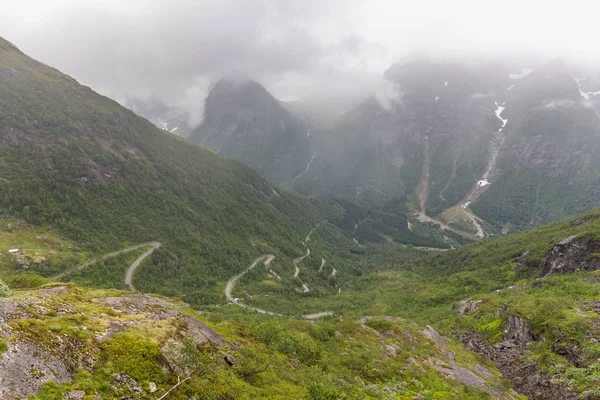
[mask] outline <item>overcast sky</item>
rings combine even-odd
[[[163,99],[166,103],[186,108],[199,117],[209,84],[225,73],[241,73],[257,79],[278,97],[286,99],[305,96],[316,91],[348,92],[355,93],[370,90],[378,85],[382,74],[392,62],[413,51],[426,51],[434,55],[453,55],[473,52],[484,55],[503,54],[510,51],[540,52],[546,55],[595,60],[600,59],[600,49],[596,43],[600,35],[599,10],[594,1],[505,0],[501,1],[467,0],[161,0],[0,0],[0,35],[33,57],[59,69],[98,91],[121,101],[128,97]]]

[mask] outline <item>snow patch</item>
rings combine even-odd
[[[343,115],[347,113],[352,109],[348,109],[344,111],[339,113],[338,116],[339,116]]]
[[[440,96],[436,96],[435,99],[436,103],[440,98]]]
[[[591,96],[592,97],[598,95],[600,95],[600,91],[592,92],[587,92],[583,91],[582,87],[580,82],[586,79],[585,77],[581,78],[579,78],[573,77],[573,78],[576,82],[577,83],[580,95],[586,100],[589,100]]]
[[[512,85],[506,89],[505,93],[507,93],[516,86],[514,85]]]
[[[445,81],[444,84],[445,87],[449,86],[448,85],[448,81]]]
[[[532,71],[533,73],[533,69],[529,68],[522,68],[519,73],[511,73],[509,74],[509,78],[514,80],[523,78],[530,74]]]
[[[495,104],[497,108],[495,111],[495,113],[496,117],[502,121],[502,126],[500,130],[506,126],[508,120],[501,117],[501,114],[506,107],[505,106],[506,103],[503,103],[503,105],[498,105],[498,103],[496,101]]]
[[[490,183],[487,179],[483,179],[478,181],[477,185],[481,187],[488,185],[490,185]]]

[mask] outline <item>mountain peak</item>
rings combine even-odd
[[[289,112],[286,108],[259,83],[248,78],[237,76],[227,76],[215,84],[206,100],[203,124],[188,138],[192,141],[207,146],[229,157],[246,163],[274,182],[280,184],[288,183],[306,168],[311,159],[306,126]],[[255,152],[248,152],[248,149],[255,149]]]

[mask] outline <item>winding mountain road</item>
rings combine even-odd
[[[268,266],[275,257],[274,255],[264,254],[256,259],[250,266],[230,279],[227,283],[225,290],[225,294],[228,300],[234,304],[240,307],[252,310],[258,312],[262,314],[278,316],[283,316],[283,314],[276,313],[250,306],[240,302],[238,299],[233,297],[231,293],[236,282],[238,280],[248,272],[254,268],[258,263],[266,258],[265,262],[264,264]]]
[[[321,272],[322,271],[324,266],[326,262],[325,258],[324,260],[323,258],[321,261],[320,269],[319,267],[319,272]]]
[[[269,264],[275,259],[275,256],[270,254],[264,254],[259,257],[247,268],[230,279],[227,283],[225,289],[225,295],[230,302],[240,307],[255,311],[263,314],[277,316],[287,316],[283,314],[273,312],[248,305],[240,302],[238,298],[234,298],[231,293],[236,282],[248,272],[254,268],[263,260],[267,269],[281,280],[281,278],[269,268]],[[303,243],[306,247],[308,253],[298,258],[294,259],[293,263],[295,268],[294,277],[298,277],[299,271],[297,264],[310,255],[310,250],[307,245],[307,243],[310,239],[310,235],[325,221],[322,221],[313,228],[308,234]],[[287,315],[289,317],[301,318],[311,320],[327,316],[333,316],[331,312],[326,311],[317,313],[302,315]],[[310,288],[306,284],[302,283],[302,288],[301,292],[306,293],[310,292]],[[325,262],[324,258],[322,260],[321,270]],[[335,269],[332,275],[335,275]]]
[[[230,302],[240,307],[258,312],[262,314],[276,316],[286,316],[286,315],[269,311],[248,305],[241,302],[231,294],[232,291],[236,282],[248,272],[258,265],[259,261],[265,260],[264,264],[267,266],[272,262],[275,256],[268,254],[264,254],[256,259],[250,266],[230,279],[227,283],[225,290],[225,295]],[[296,317],[310,320],[333,315],[332,313],[327,311],[318,313],[303,315],[287,315],[290,317]],[[304,285],[305,291],[309,288]]]
[[[126,274],[125,282],[132,290],[131,279],[133,273],[140,263],[156,249],[160,247],[162,243],[154,241],[156,242],[149,242],[140,244],[107,254],[98,259],[94,259],[79,265],[74,268],[65,271],[50,278],[53,280],[58,280],[74,272],[80,271],[87,267],[96,263],[119,255],[125,253],[147,246],[154,246],[149,250],[136,259],[127,272],[129,279]]]
[[[311,249],[307,248],[307,253],[304,255],[300,257],[293,260],[293,264],[295,268],[295,270],[294,277],[298,277],[299,273],[299,269],[297,265],[299,263],[310,254],[310,250]]]
[[[125,283],[130,289],[134,293],[135,289],[132,282],[133,276],[136,270],[144,259],[149,256],[157,249],[161,246],[161,242],[152,242],[147,244],[154,246],[144,253],[133,262],[129,268],[126,273],[125,279]]]

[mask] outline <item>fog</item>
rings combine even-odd
[[[86,0],[23,0],[19,2],[0,0],[0,36],[12,42],[29,55],[57,68],[96,90],[121,102],[129,98],[156,100],[189,111],[195,124],[202,119],[203,103],[211,84],[225,74],[241,74],[252,77],[265,85],[276,97],[285,100],[325,94],[353,98],[376,92],[384,100],[389,89],[382,82],[382,75],[391,63],[415,52],[438,57],[507,57],[536,54],[542,57],[563,57],[589,63],[598,61],[600,53],[594,43],[600,34],[594,2],[584,1],[559,2],[512,0],[499,2],[426,0],[416,1],[350,0]]]

